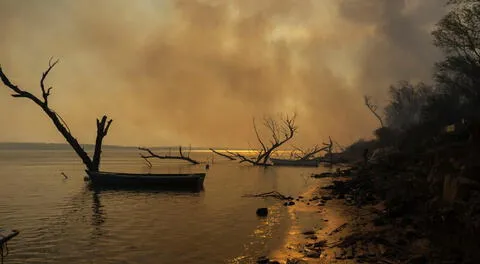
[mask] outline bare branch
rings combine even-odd
[[[300,158],[300,160],[308,160],[315,156],[315,154],[316,154],[323,151],[327,151],[329,149],[328,145],[327,147],[320,148],[320,147],[316,145],[314,148],[305,153],[303,157]]]
[[[259,133],[254,120],[254,131],[256,135],[258,141],[261,147],[260,150],[257,150],[257,156],[253,158],[248,157],[239,153],[235,153],[229,152],[228,153],[235,157],[239,158],[241,163],[245,162],[250,163],[254,165],[265,166],[269,166],[269,159],[273,152],[281,146],[292,138],[295,134],[297,130],[297,125],[296,127],[295,122],[296,114],[291,117],[287,115],[283,119],[283,116],[280,121],[278,121],[272,118],[265,118],[263,123],[266,129],[268,129],[270,133],[270,144],[267,146],[264,139],[262,139]]]
[[[41,78],[40,83],[42,94],[42,96],[44,100],[45,105],[48,105],[48,97],[52,88],[53,87],[51,87],[46,90],[45,87],[44,82],[46,78],[50,72],[53,68],[59,61],[58,59],[56,60],[52,63],[52,59],[54,58],[50,58],[49,62],[49,66],[47,70],[46,71],[42,73],[42,77]]]
[[[153,168],[151,167],[153,166],[149,159],[144,157],[140,154],[140,155],[144,160],[149,168]]]
[[[261,145],[262,149],[265,151],[267,151],[267,149],[260,136],[258,130],[256,126],[255,118],[253,118],[253,125],[254,129],[257,139]]]
[[[247,194],[242,196],[245,197],[259,197],[263,198],[270,197],[282,200],[293,200],[293,198],[292,197],[288,197],[282,194],[277,191],[273,191],[264,193],[256,194]]]
[[[71,132],[66,123],[55,111],[48,106],[48,97],[50,94],[52,88],[45,89],[45,85],[44,83],[46,78],[50,72],[58,62],[58,59],[52,63],[52,59],[50,59],[48,68],[42,75],[40,83],[42,93],[43,101],[29,92],[23,90],[12,83],[0,67],[0,78],[5,86],[14,92],[13,97],[18,98],[28,98],[40,107],[43,111],[50,119],[57,129],[78,155],[88,170],[95,171],[99,171],[100,161],[101,147],[103,139],[107,132],[112,120],[109,120],[106,128],[105,129],[106,116],[102,117],[103,122],[101,126],[97,119],[97,136],[95,146],[95,152],[92,160],[79,143],[76,138],[72,136]]]
[[[382,128],[384,127],[384,124],[382,119],[378,113],[376,111],[378,107],[378,106],[374,104],[371,100],[371,97],[367,96],[364,96],[364,102],[367,107],[372,113],[379,121]]]
[[[232,155],[227,155],[227,154],[221,153],[217,151],[212,148],[209,148],[209,150],[218,155],[226,158],[230,160],[235,160],[237,159],[231,156]],[[228,153],[228,151],[226,152]]]
[[[144,159],[156,158],[159,159],[166,159],[183,160],[187,161],[193,164],[199,164],[199,162],[190,158],[190,157],[184,155],[182,149],[180,145],[179,150],[179,156],[167,155],[158,155],[148,148],[139,147],[138,149],[141,151],[144,151],[148,153],[150,155],[146,155],[140,154],[140,156]]]

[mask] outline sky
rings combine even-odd
[[[344,146],[360,138],[368,138],[379,124],[363,104],[363,95],[370,95],[379,106],[388,103],[388,86],[402,80],[430,82],[434,63],[442,57],[433,45],[430,31],[445,12],[445,5],[439,0],[139,0],[81,0],[0,0],[0,23],[3,27],[0,42],[0,64],[11,81],[23,89],[40,95],[39,80],[51,57],[61,60],[49,76],[47,82],[53,89],[48,103],[68,124],[74,136],[82,143],[93,143],[95,136],[95,119],[106,114],[114,120],[105,144],[141,146],[182,145],[225,147],[249,147],[257,145],[251,123],[254,118],[258,121],[267,116],[296,113],[299,130],[292,144],[305,147],[326,142],[329,136]],[[64,139],[38,107],[26,99],[10,97],[11,93],[3,84],[0,88],[0,142],[39,142],[62,143]]]

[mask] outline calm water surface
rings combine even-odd
[[[21,233],[9,243],[10,254],[6,259],[6,264],[21,263],[101,263],[250,263],[260,255],[266,255],[279,246],[289,225],[286,208],[278,201],[270,199],[246,198],[241,195],[276,190],[287,195],[298,196],[316,182],[308,176],[322,168],[258,168],[241,165],[215,157],[215,162],[209,170],[204,184],[205,190],[198,193],[154,191],[92,191],[83,180],[85,169],[71,150],[50,150],[28,149],[16,150],[0,148],[0,227],[18,229]],[[138,156],[138,151],[131,149],[105,149],[102,169],[112,171],[145,172],[150,170]],[[189,172],[203,171],[203,166],[192,166],[179,163],[174,165],[156,162],[150,172]],[[271,212],[267,218],[257,218],[254,211],[259,207],[268,207]],[[202,160],[211,159],[212,155],[208,153],[192,153],[192,157]],[[63,178],[61,171],[68,175],[68,179]]]

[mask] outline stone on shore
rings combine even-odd
[[[258,208],[256,211],[256,215],[259,216],[264,217],[268,215],[268,209],[266,208]]]

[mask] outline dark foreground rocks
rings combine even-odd
[[[266,217],[268,214],[268,208],[258,208],[256,211],[256,215],[262,217]]]
[[[359,262],[380,263],[480,263],[480,180],[480,148],[470,140],[466,142],[448,142],[444,145],[437,145],[433,148],[416,152],[390,151],[376,157],[375,163],[362,164],[351,169],[348,177],[332,177],[332,184],[324,188],[332,198],[343,200],[345,205],[352,207],[353,212],[362,216],[352,220],[359,227],[357,231],[345,237],[334,246],[339,248],[335,254],[337,259],[355,259]],[[322,199],[323,204],[329,199]]]

